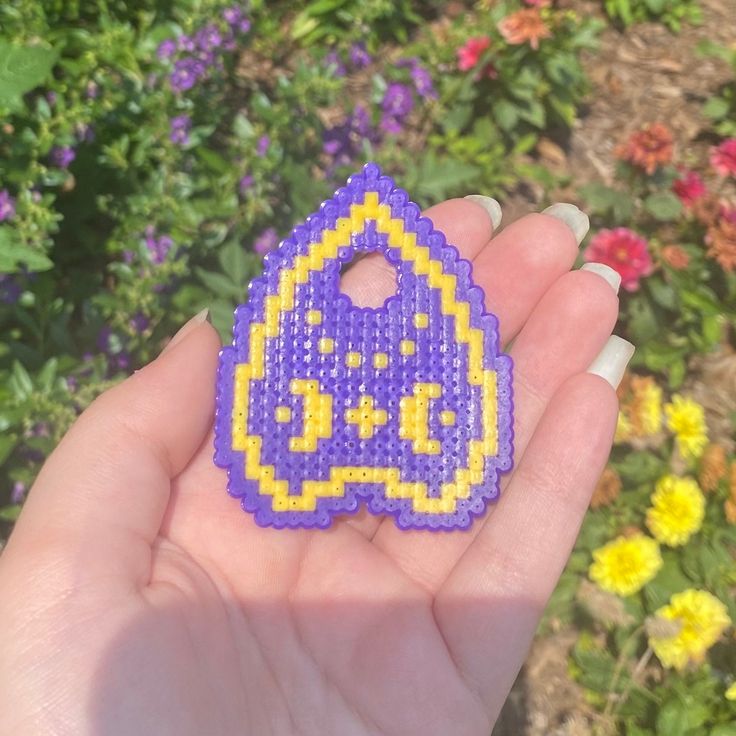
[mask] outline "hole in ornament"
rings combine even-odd
[[[382,307],[387,299],[397,293],[398,285],[396,268],[386,260],[382,253],[370,253],[358,252],[353,255],[352,260],[344,264],[340,274],[339,289],[343,294],[347,295],[355,306],[376,309]]]

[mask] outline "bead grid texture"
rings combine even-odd
[[[471,267],[391,179],[370,162],[265,258],[263,275],[250,283],[248,303],[236,308],[233,345],[223,348],[219,362],[214,462],[228,471],[228,490],[261,525],[280,527],[328,527],[335,516],[356,511],[362,501],[373,514],[392,514],[401,529],[466,529],[499,493],[499,475],[512,467],[513,416],[510,357],[499,352],[497,317],[484,312],[483,292],[471,282]],[[397,269],[397,292],[379,309],[358,308],[339,290],[339,273],[358,251],[379,252]]]

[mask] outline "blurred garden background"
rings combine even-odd
[[[511,736],[736,736],[736,332],[736,6],[733,0],[424,0],[322,0],[237,4],[215,0],[11,0],[0,5],[0,522],[5,539],[41,464],[71,423],[96,395],[154,357],[181,324],[206,305],[223,336],[228,337],[234,307],[278,240],[366,160],[376,160],[424,206],[469,192],[494,196],[502,203],[505,222],[559,200],[574,202],[591,215],[592,229],[580,252],[583,259],[607,263],[623,275],[619,332],[639,347],[623,384],[616,444],[576,546],[495,734]]]

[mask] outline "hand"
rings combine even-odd
[[[514,340],[515,472],[506,476],[500,501],[466,533],[401,532],[392,521],[364,513],[337,521],[328,531],[260,529],[225,491],[226,473],[213,465],[212,428],[218,336],[200,316],[186,325],[154,362],[96,400],[68,433],[41,471],[0,562],[0,734],[266,735],[271,734],[438,736],[488,735],[526,653],[542,611],[568,557],[594,485],[607,459],[616,421],[617,399],[610,383],[587,370],[607,342],[617,318],[616,291],[595,271],[570,271],[577,254],[576,236],[561,219],[544,213],[526,216],[492,239],[490,216],[475,200],[446,201],[426,213],[474,266],[474,277],[500,321],[503,343]],[[343,278],[343,288],[359,305],[379,305],[393,291],[394,273],[380,255],[361,259]],[[610,357],[620,343],[611,343],[596,369],[616,384],[629,356]]]

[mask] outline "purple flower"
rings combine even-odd
[[[359,43],[354,43],[349,50],[349,57],[353,65],[359,69],[367,66],[372,62],[372,58],[366,49],[364,44],[361,42]]]
[[[412,68],[410,73],[417,92],[420,96],[426,99],[437,99],[437,93],[434,87],[432,78],[428,70],[417,63]]]
[[[163,235],[156,237],[153,226],[147,226],[145,233],[145,245],[149,252],[151,259],[154,264],[161,264],[166,258],[169,251],[173,245],[173,241],[171,237],[167,235]]]
[[[177,48],[182,51],[193,52],[196,47],[195,43],[193,39],[186,35],[182,35],[177,38]]]
[[[382,107],[383,113],[380,125],[381,129],[389,133],[399,133],[402,129],[402,124],[407,115],[412,111],[414,104],[413,95],[411,89],[406,85],[399,83],[393,83],[388,86],[382,101]]]
[[[265,156],[268,151],[270,144],[270,138],[268,135],[264,135],[259,138],[256,151],[257,155],[261,157]]]
[[[21,504],[25,498],[26,492],[26,485],[20,481],[16,481],[11,492],[10,496],[10,500],[12,504]]]
[[[176,144],[184,145],[189,142],[189,133],[191,126],[191,118],[186,115],[180,115],[172,118],[170,122],[171,131],[169,136],[171,141]]]
[[[177,49],[177,45],[175,39],[166,39],[160,43],[157,49],[156,54],[159,59],[167,59],[174,55]]]
[[[324,61],[327,67],[333,67],[333,74],[337,77],[344,77],[346,73],[346,68],[337,52],[333,50],[326,54],[324,58]]]
[[[356,105],[355,109],[345,122],[325,131],[323,135],[323,151],[334,158],[337,164],[348,164],[361,153],[363,141],[377,142],[378,138],[377,132],[373,129],[368,111],[362,105]]]
[[[49,91],[46,95],[46,99],[48,103],[50,106],[54,106],[57,100],[57,96],[55,92],[51,91]]]
[[[223,39],[219,30],[214,24],[210,24],[197,31],[194,37],[195,44],[203,51],[210,51],[221,46]]]
[[[182,92],[191,89],[205,72],[207,67],[199,60],[191,58],[186,58],[175,62],[174,69],[169,78],[172,89],[177,92]]]
[[[126,249],[122,253],[123,262],[129,265],[135,260],[135,254],[132,250]]]
[[[234,6],[225,9],[222,14],[223,19],[230,25],[236,25],[243,17],[243,13],[242,9],[236,6]]]
[[[254,182],[254,178],[251,174],[247,174],[240,178],[239,185],[239,190],[242,196],[251,188]]]
[[[87,99],[96,99],[98,95],[99,88],[96,82],[90,80],[87,84],[85,92]]]
[[[82,142],[93,142],[95,139],[95,134],[93,128],[89,124],[80,122],[75,125],[75,132],[79,141]]]
[[[275,228],[269,227],[262,232],[256,239],[253,244],[254,251],[263,256],[275,248],[278,243],[278,236]]]
[[[14,216],[16,212],[15,200],[5,188],[0,191],[0,222],[8,220]]]
[[[16,304],[22,292],[22,288],[12,275],[4,274],[0,274],[0,302],[7,304]]]
[[[74,376],[66,376],[66,382],[67,388],[70,393],[76,392],[79,387],[79,383],[78,379]]]
[[[237,30],[241,33],[246,33],[250,31],[251,25],[250,21],[245,17],[238,22],[237,26]]]
[[[56,146],[51,150],[50,157],[51,163],[60,168],[65,169],[75,160],[76,154],[73,148],[69,147],[62,147]]]
[[[143,333],[148,327],[150,323],[149,319],[142,313],[138,311],[131,319],[129,323],[131,328],[138,333]]]

